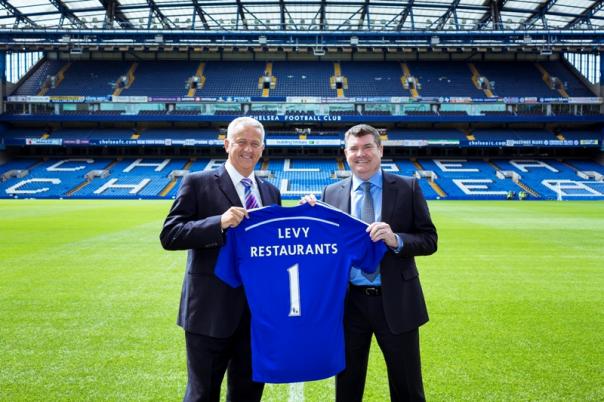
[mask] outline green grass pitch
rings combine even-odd
[[[175,324],[186,252],[166,252],[159,246],[158,235],[171,202],[149,201],[0,200],[0,401],[68,400],[181,401],[186,381],[183,333]],[[439,234],[439,251],[434,256],[418,258],[420,274],[432,321],[420,329],[425,387],[428,401],[600,401],[604,399],[604,202],[465,202],[443,201],[429,203]],[[290,392],[301,392],[307,401],[333,401],[333,379],[296,386],[267,385],[264,401],[287,401]],[[380,351],[373,343],[365,397],[366,402],[388,400],[387,376]]]

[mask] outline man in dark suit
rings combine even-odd
[[[345,133],[345,155],[352,172],[352,177],[326,187],[322,196],[323,201],[370,223],[367,230],[374,241],[383,240],[390,248],[381,263],[378,276],[368,275],[353,267],[345,314],[346,369],[336,377],[336,401],[341,402],[361,401],[364,389],[370,345],[374,333],[385,359],[388,375],[391,401],[425,401],[421,371],[418,327],[429,320],[414,258],[419,255],[430,255],[437,250],[437,232],[431,220],[427,204],[416,179],[386,173],[381,170],[383,151],[379,132],[373,127],[361,124],[353,127]]]
[[[214,276],[214,268],[220,248],[224,243],[224,233],[228,228],[237,226],[247,215],[247,209],[281,203],[280,193],[274,186],[254,176],[254,168],[261,157],[264,146],[264,127],[257,121],[248,117],[234,119],[229,125],[224,145],[229,158],[224,166],[217,170],[192,173],[184,177],[179,192],[167,217],[160,235],[161,245],[168,250],[189,250],[179,309],[178,323],[185,331],[187,357],[188,381],[184,401],[218,401],[222,379],[228,368],[227,399],[231,401],[260,401],[264,384],[252,382],[250,340],[250,313],[242,287],[232,288]]]

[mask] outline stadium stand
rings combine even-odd
[[[43,87],[50,85],[50,77],[55,76],[64,65],[66,63],[59,61],[55,61],[43,60],[37,69],[34,69],[28,79],[24,81],[22,85],[18,87],[14,94],[15,95],[44,95],[45,93],[40,93]]]
[[[221,62],[207,62],[204,72],[206,78],[204,87],[196,93],[199,96],[262,96],[262,90],[258,88],[258,80],[264,73],[265,63],[259,62]],[[232,78],[237,76],[237,80]]]
[[[561,62],[534,63],[528,62],[462,62],[414,61],[405,63],[365,61],[335,63],[302,61],[278,61],[271,63],[244,61],[208,61],[203,63],[191,61],[140,61],[135,63],[112,61],[80,61],[68,63],[57,61],[45,61],[18,87],[14,95],[37,95],[51,77],[64,70],[64,79],[56,78],[56,87],[49,87],[46,94],[52,96],[105,96],[113,94],[128,96],[308,96],[337,97],[338,93],[331,81],[336,77],[336,69],[344,79],[342,96],[355,97],[414,96],[403,84],[405,72],[404,64],[417,83],[417,94],[421,96],[471,97],[478,98],[493,96],[524,97],[551,97],[572,96],[589,97],[594,95],[580,79]],[[274,87],[264,94],[260,82],[265,74],[267,64],[271,65],[270,71]],[[565,91],[563,94],[547,85],[552,85],[545,77],[555,77]],[[202,74],[196,89],[189,93],[190,80],[198,74]],[[484,77],[488,82],[482,90],[477,77]]]
[[[603,199],[604,167],[591,160],[494,159],[490,160],[450,158],[391,159],[385,158],[382,164],[383,170],[396,174],[419,177],[422,190],[428,199],[506,199],[509,192],[518,193],[526,190],[529,199],[557,199],[560,191],[564,199]],[[0,167],[2,173],[15,170],[30,169],[25,177],[9,177],[0,184],[0,198],[169,198],[175,196],[180,176],[172,177],[173,172],[182,170],[193,171],[218,168],[225,159],[145,158],[124,158],[120,160],[104,158],[77,158],[37,160],[29,158],[14,160]],[[337,180],[337,173],[349,169],[335,158],[320,159],[280,158],[267,158],[255,167],[261,174],[268,173],[267,180],[280,188],[285,199],[292,199],[308,193],[319,194],[324,186]],[[577,172],[595,172],[601,176],[581,177]],[[519,177],[497,175],[504,171],[516,173]],[[87,178],[92,171],[98,173]],[[167,187],[173,181],[173,187]]]
[[[130,63],[120,62],[103,61],[102,63],[96,62],[91,62],[79,61],[77,62],[72,62],[64,73],[64,77],[55,87],[48,90],[47,95],[52,96],[107,96],[113,93],[115,84],[120,77],[127,75]]]
[[[403,73],[401,69],[400,63],[392,62],[341,62],[342,71],[342,75],[347,78],[347,89],[345,89],[345,95],[349,97],[356,96],[408,96],[408,92],[404,88],[401,81]]]
[[[271,96],[313,96],[336,97],[336,90],[330,88],[330,77],[334,75],[334,68],[333,63],[327,62],[284,62],[278,61],[273,63],[273,75],[277,80],[275,89],[270,91]]]
[[[184,61],[171,62],[165,61],[156,62],[148,61],[136,63],[136,67],[133,73],[133,80],[131,84],[122,91],[120,95],[127,96],[164,96],[169,97],[186,96],[188,92],[187,81],[190,77],[194,76],[199,63]]]
[[[480,74],[486,77],[493,86],[493,93],[499,96],[520,97],[558,97],[561,95],[557,91],[549,88],[543,80],[540,72],[532,63],[526,62],[502,62],[498,63],[478,62],[475,64]]]
[[[484,97],[484,93],[480,90],[476,88],[472,81],[472,73],[467,63],[461,62],[449,62],[445,63],[434,61],[423,61],[419,62],[409,62],[407,63],[413,76],[417,77],[421,86],[419,90],[420,95],[425,96],[446,96],[469,97]]]

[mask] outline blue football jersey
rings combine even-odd
[[[220,253],[215,269],[216,275],[233,288],[243,285],[251,312],[251,330],[253,379],[258,382],[277,383],[299,382],[322,379],[335,375],[345,368],[343,321],[344,302],[352,266],[374,273],[387,249],[383,241],[373,242],[366,231],[367,224],[331,207],[318,204],[313,207],[306,204],[288,208],[272,206],[251,211],[248,219],[244,219],[238,227],[227,230],[225,244]]]

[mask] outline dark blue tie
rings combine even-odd
[[[361,184],[363,191],[363,197],[361,207],[361,214],[360,219],[369,224],[375,222],[375,212],[373,202],[373,198],[371,192],[372,183],[366,181]],[[371,282],[375,280],[379,272],[379,266],[375,273],[367,273],[361,270],[361,274]]]

